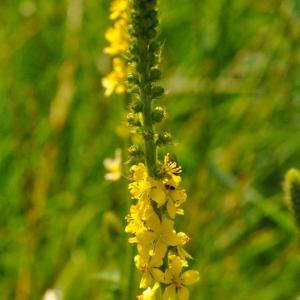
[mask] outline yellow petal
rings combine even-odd
[[[176,208],[173,201],[171,200],[169,200],[167,204],[167,209],[169,216],[173,219],[175,218],[176,214]]]
[[[143,274],[140,282],[140,288],[149,288],[147,287],[151,286],[152,281],[152,277],[150,273],[148,272],[147,272]]]
[[[191,270],[184,272],[182,276],[182,280],[183,284],[188,285],[193,284],[198,281],[199,281],[200,277],[199,272],[194,270]]]
[[[168,233],[173,232],[174,223],[175,222],[169,219],[166,219],[162,221],[161,225],[161,229],[163,233]]]
[[[150,198],[158,204],[158,207],[160,207],[165,204],[166,200],[166,196],[164,191],[158,187],[154,187],[151,191]]]
[[[154,232],[158,232],[159,231],[161,227],[161,223],[159,218],[157,214],[154,211],[150,216],[148,220],[147,219],[147,224]]]
[[[177,247],[177,251],[179,256],[184,260],[189,259],[193,259],[193,257],[180,245],[178,246]]]
[[[173,275],[170,269],[167,269],[165,273],[165,284],[170,284],[172,282],[173,276]]]
[[[185,190],[173,190],[175,191],[171,191],[170,195],[174,203],[176,203],[177,208],[179,206],[186,201],[187,196]]]
[[[156,281],[160,282],[164,282],[164,274],[161,270],[157,268],[153,268],[151,271],[153,277]]]
[[[163,296],[163,300],[176,300],[176,289],[174,285],[172,284],[173,285],[169,285],[165,290]]]
[[[154,254],[156,258],[156,259],[160,259],[164,257],[166,253],[168,246],[166,243],[160,240],[158,240],[155,246]]]
[[[136,238],[137,242],[143,245],[147,245],[151,243],[155,240],[155,234],[153,232],[147,231],[141,231],[143,232],[138,232],[136,236]]]
[[[187,288],[183,287],[179,288],[177,292],[178,298],[180,300],[188,300],[189,298],[189,292]]]
[[[159,257],[157,254],[156,256],[154,252],[153,254],[150,262],[150,266],[156,268],[156,267],[160,267],[163,263],[162,257]]]
[[[170,257],[170,267],[169,267],[171,271],[174,276],[175,277],[179,277],[179,275],[184,265],[184,261],[177,256],[173,255],[171,256]]]
[[[164,233],[164,238],[166,243],[171,246],[176,246],[180,244],[181,240],[175,232],[170,232],[165,234]]]
[[[156,297],[157,290],[158,290],[160,286],[158,282],[157,281],[151,289],[150,287],[145,290],[142,295],[138,296],[138,300],[154,300],[156,299],[155,295]]]

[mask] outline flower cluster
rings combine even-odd
[[[112,27],[108,29],[105,35],[106,40],[109,42],[109,46],[103,50],[112,57],[112,72],[102,79],[102,84],[105,89],[105,95],[109,96],[115,92],[118,94],[122,94],[126,92],[127,66],[126,62],[122,57],[128,49],[128,16],[129,0],[113,0],[111,7],[111,11],[110,18],[114,23]]]
[[[146,289],[142,295],[138,296],[138,299],[156,299],[157,293],[163,289],[163,300],[174,300],[178,299],[183,300],[189,299],[189,292],[185,285],[194,284],[199,278],[198,272],[190,270],[182,272],[183,268],[188,266],[187,260],[192,257],[184,250],[184,246],[189,240],[188,236],[182,232],[176,232],[174,228],[174,220],[177,215],[182,215],[184,212],[181,206],[186,200],[187,196],[185,190],[179,188],[181,180],[180,174],[181,168],[177,166],[176,162],[172,161],[169,155],[166,155],[164,162],[161,168],[161,173],[160,177],[156,178],[149,176],[146,166],[142,163],[132,166],[132,181],[129,185],[131,196],[136,202],[130,209],[130,213],[127,217],[128,224],[125,231],[134,235],[130,238],[128,242],[137,244],[138,253],[135,257],[136,268],[142,272],[142,277],[140,283],[140,288]]]
[[[129,239],[130,244],[137,244],[137,254],[134,259],[136,267],[142,274],[139,288],[144,289],[138,300],[154,300],[161,296],[165,300],[189,300],[189,291],[186,286],[194,283],[199,280],[199,272],[192,270],[184,270],[188,265],[188,261],[191,257],[184,248],[190,238],[183,232],[176,232],[174,225],[176,216],[185,214],[182,205],[188,199],[185,190],[180,187],[181,181],[181,168],[169,154],[165,155],[163,162],[159,161],[159,148],[172,142],[171,134],[166,131],[156,131],[155,125],[163,120],[167,114],[164,107],[153,105],[164,95],[164,89],[159,83],[161,76],[159,65],[161,53],[161,45],[157,38],[159,21],[158,23],[157,0],[113,0],[111,18],[115,22],[113,27],[107,31],[106,38],[110,43],[109,47],[104,50],[113,57],[113,72],[103,79],[103,84],[106,89],[106,95],[127,91],[131,97],[130,111],[127,116],[127,120],[132,129],[131,133],[136,133],[143,141],[143,145],[139,144],[140,139],[137,138],[138,143],[129,147],[130,162],[134,164],[131,168],[132,174],[132,181],[129,185],[129,190],[134,203],[130,208],[130,213],[126,218],[128,223],[124,231],[132,235]],[[122,58],[126,52],[127,66]]]

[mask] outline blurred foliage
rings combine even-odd
[[[172,131],[176,141],[168,151],[175,152],[184,169],[183,177],[189,196],[184,217],[178,226],[193,237],[188,251],[194,256],[193,267],[199,269],[203,279],[192,291],[192,299],[265,299],[297,299],[300,294],[300,245],[296,228],[282,199],[281,184],[285,169],[300,166],[300,45],[300,2],[296,0],[188,0],[161,0],[161,38],[164,42],[162,66],[167,94],[163,101],[170,115],[164,126]],[[121,97],[104,98],[100,81],[110,68],[110,60],[102,53],[105,46],[104,33],[108,26],[109,1],[87,0],[44,1],[38,0],[0,0],[0,299],[30,300],[41,299],[48,288],[61,288],[65,299],[129,300],[134,298],[137,276],[131,268],[133,254],[123,230],[126,212],[129,204],[125,178],[115,184],[104,181],[103,159],[114,154],[115,149],[126,145],[126,133],[123,113],[125,100]]]

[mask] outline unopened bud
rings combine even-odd
[[[135,126],[141,126],[141,123],[137,114],[133,113],[129,113],[127,116],[127,120],[130,125]]]
[[[158,98],[164,94],[164,88],[160,86],[155,86],[157,87],[153,87],[152,90],[152,97],[155,98],[153,99]]]
[[[153,121],[158,123],[162,121],[165,117],[166,113],[165,109],[163,107],[157,106],[157,108],[156,106],[152,112],[152,119]]]
[[[160,79],[161,77],[161,71],[157,68],[153,68],[150,73],[150,77],[151,81],[155,81]]]
[[[129,155],[133,157],[138,157],[143,155],[143,151],[141,147],[137,145],[131,145],[128,149]]]
[[[138,100],[137,100],[133,102],[130,106],[133,111],[137,113],[140,112],[142,112],[143,108],[143,104],[142,101]]]
[[[172,140],[172,137],[170,133],[168,132],[164,132],[159,134],[158,135],[156,142],[157,145],[163,145],[170,144]]]

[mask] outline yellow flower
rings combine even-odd
[[[169,268],[166,272],[165,277],[165,283],[168,284],[164,292],[163,296],[163,300],[177,300],[175,299],[184,300],[189,300],[189,290],[184,286],[196,283],[199,279],[199,272],[192,270],[187,271],[181,274],[182,269],[186,263],[177,256],[173,255],[169,257]]]
[[[153,281],[154,280],[159,282],[163,282],[164,280],[164,274],[159,268],[162,264],[163,262],[155,257],[150,256],[148,251],[144,249],[142,249],[142,250],[135,258],[136,267],[142,272],[142,276],[140,284],[140,288],[145,288],[150,287]]]
[[[137,164],[139,165],[135,165],[131,167],[131,170],[133,174],[132,179],[133,177],[133,182],[129,184],[128,188],[130,192],[133,199],[148,198],[148,195],[151,188],[151,184],[150,183],[147,179],[148,179],[147,171],[145,165],[142,163]]]
[[[146,227],[143,227],[138,230],[135,237],[129,238],[129,243],[137,243],[140,247],[140,249],[145,249],[150,255],[154,257],[157,261],[162,260],[166,253],[169,246],[176,246],[181,243],[181,239],[176,233],[173,228],[175,222],[169,219],[160,220],[156,213],[153,210],[152,213],[146,221]]]
[[[181,205],[181,204],[185,202],[187,197],[185,190],[175,190],[169,189],[167,195],[167,210],[170,217],[174,219],[177,213],[178,214],[183,214],[183,210],[179,210],[179,208]]]
[[[111,10],[110,19],[113,20],[120,18],[120,17],[127,18],[128,14],[128,10],[129,4],[128,0],[114,0],[111,5]]]
[[[125,20],[119,19],[121,20],[116,21],[113,27],[109,28],[106,33],[105,36],[106,40],[109,42],[109,46],[104,49],[104,52],[112,56],[120,55],[121,54],[125,54],[128,48],[128,40],[126,28],[126,20]]]
[[[163,183],[148,176],[146,168],[144,164],[140,163],[132,167],[133,175],[133,182],[129,184],[129,189],[133,199],[151,200],[155,201],[158,205],[158,207],[162,206],[166,202],[166,198],[165,189]]]
[[[146,220],[146,224],[150,230],[149,240],[152,240],[153,244],[153,248],[152,255],[157,257],[159,259],[164,257],[169,246],[176,246],[180,243],[180,239],[173,228],[175,222],[169,219],[165,219],[161,221],[160,220],[157,214],[153,212],[153,213],[147,221]]]
[[[182,170],[181,166],[177,165],[177,162],[172,159],[170,154],[168,153],[164,158],[164,162],[163,167],[164,171],[171,176],[173,175],[177,175],[181,173],[182,171]]]
[[[143,293],[142,295],[138,296],[137,297],[138,300],[156,300],[156,295],[159,288],[160,287],[158,282],[156,282],[152,288],[148,287]]]
[[[190,239],[184,232],[180,232],[177,234],[180,239],[180,243],[177,247],[177,252],[180,258],[184,261],[186,261],[186,259],[192,259],[192,257],[184,248],[184,247],[190,240]]]
[[[181,165],[180,167],[177,163],[177,162],[172,159],[169,153],[164,157],[164,162],[162,168],[162,174],[167,177],[164,180],[164,184],[167,186],[174,187],[174,188],[178,187],[181,181],[181,177],[179,175],[182,171]]]
[[[117,181],[120,179],[121,175],[121,167],[122,157],[122,153],[121,149],[116,149],[115,154],[115,158],[108,158],[104,159],[103,163],[105,168],[106,168],[107,172],[105,175],[105,179],[109,181]]]
[[[145,227],[144,224],[144,222],[142,220],[142,213],[139,205],[131,205],[130,209],[130,213],[126,218],[128,224],[125,228],[125,232],[131,233],[135,233]]]

